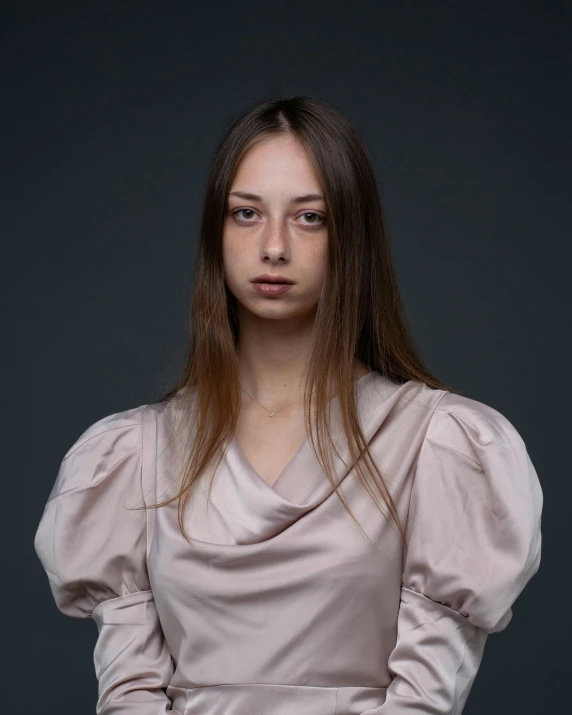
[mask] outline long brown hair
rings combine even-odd
[[[363,486],[383,513],[371,487],[380,493],[405,540],[397,508],[369,451],[358,421],[354,391],[354,370],[356,359],[400,385],[413,379],[436,389],[452,390],[428,372],[411,335],[400,299],[378,184],[364,143],[354,127],[339,111],[324,101],[304,96],[264,99],[230,122],[212,158],[203,205],[196,263],[192,283],[189,332],[185,365],[175,385],[157,401],[167,402],[176,396],[182,399],[181,419],[173,433],[178,442],[190,447],[180,472],[180,488],[173,497],[149,506],[157,509],[179,498],[178,519],[183,536],[190,544],[182,518],[192,491],[208,466],[217,457],[209,485],[210,494],[215,472],[235,431],[241,402],[237,353],[239,328],[235,298],[225,285],[222,255],[222,232],[229,190],[241,159],[254,144],[271,135],[290,133],[303,145],[317,175],[325,199],[328,231],[328,251],[326,276],[315,318],[313,346],[306,373],[304,397],[306,431],[319,463],[355,524],[363,531],[334,481],[331,454],[325,447],[325,437],[335,449],[330,433],[328,407],[332,386],[339,402],[353,465]],[[371,465],[365,474],[359,461],[363,453]],[[317,449],[312,434],[313,417],[318,431]],[[312,412],[314,397],[317,409]]]

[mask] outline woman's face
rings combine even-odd
[[[328,233],[325,218],[325,204],[317,177],[301,144],[290,134],[266,138],[250,149],[241,161],[229,192],[223,230],[223,259],[226,285],[236,298],[240,312],[246,310],[260,318],[277,319],[293,318],[295,322],[314,316],[325,276]],[[283,276],[295,282],[287,292],[279,295],[260,295],[253,286],[252,280],[264,273]],[[250,196],[235,195],[235,191]],[[296,201],[296,197],[308,197]]]

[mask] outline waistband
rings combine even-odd
[[[182,715],[269,715],[293,715],[359,715],[368,709],[368,715],[375,715],[375,709],[382,706],[386,699],[387,687],[330,687],[249,683],[247,684],[229,684],[187,688],[168,686],[166,694],[172,701],[173,710]]]

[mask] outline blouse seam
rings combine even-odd
[[[467,454],[448,445],[428,437],[426,438],[431,441],[464,456],[468,459],[477,464],[482,470],[482,466],[479,461]],[[451,409],[436,407],[435,409],[454,417],[466,426],[466,422],[456,411],[458,407]],[[515,453],[519,451],[518,450],[512,438],[513,433],[503,428],[501,431],[504,437]],[[501,418],[507,419],[501,412]],[[521,437],[522,445],[526,447],[524,442]],[[519,435],[515,427],[515,433]],[[514,427],[514,426],[511,422],[511,426]]]
[[[499,412],[499,414],[503,420],[505,420],[509,422],[512,429],[507,431],[501,421],[501,430],[503,435],[515,453],[518,453],[519,449],[518,449],[513,441],[514,434],[519,438],[521,444],[518,446],[522,449],[523,445],[526,450],[526,445],[520,434],[513,423],[502,413]],[[457,408],[453,409],[455,410],[451,410],[451,414],[454,414],[456,418],[465,424],[461,416],[457,414],[456,410]]]
[[[420,446],[415,465],[415,469],[409,494],[407,509],[407,515],[404,526],[404,530],[406,532],[409,521],[409,516],[411,509],[411,501],[416,480],[418,467],[424,445],[430,428],[433,422],[434,417],[440,403],[449,391],[443,390],[441,395],[434,406],[433,410],[429,419],[425,434]],[[402,550],[402,563],[405,557],[406,544],[404,542]]]
[[[387,690],[388,686],[351,685],[345,686],[339,686],[335,685],[331,686],[307,684],[302,685],[300,684],[265,682],[254,682],[250,681],[246,683],[241,682],[219,683],[208,685],[182,686],[172,686],[175,690],[179,689],[188,692],[195,690],[204,690],[212,688],[231,686],[238,686],[242,687],[276,685],[283,687],[296,688],[317,688],[327,690],[334,690],[338,691],[342,689],[354,688],[358,687],[376,690]]]
[[[97,606],[108,602],[126,598],[136,594],[153,593],[153,589],[141,589],[133,591],[120,595],[111,597],[98,602],[94,608],[94,610]],[[58,588],[68,593],[76,594],[76,590],[73,588],[58,583]],[[57,575],[50,571],[46,570],[47,572],[57,577],[60,582],[61,580]]]
[[[104,599],[98,602],[91,608],[90,613],[90,617],[93,617],[93,612],[101,605],[117,601],[121,601],[134,595],[150,593],[154,600],[153,589],[141,589]]]
[[[89,442],[93,439],[107,433],[107,432],[128,427],[140,425],[140,421],[106,428],[82,441],[77,444],[74,449],[67,453],[62,461],[65,461],[76,452],[79,448],[83,446]]]
[[[141,460],[140,487],[146,514],[145,533],[146,537],[145,542],[145,563],[148,576],[149,574],[149,559],[155,536],[155,525],[156,513],[152,513],[152,519],[149,518],[149,511],[147,507],[146,493],[147,487],[151,485],[149,476],[144,477],[145,470],[149,468],[148,459],[148,447],[145,441],[145,428],[146,412],[148,405],[145,405],[141,413],[140,447],[141,451]],[[153,489],[154,499],[156,503],[156,473],[157,467],[156,462],[157,458],[156,441],[156,435],[153,442],[154,452],[151,458],[154,463],[153,474]]]
[[[451,446],[434,439],[430,437],[426,437],[426,440],[449,450],[456,453],[461,455],[474,463],[482,470],[482,466],[479,461],[457,449]]]
[[[476,464],[482,469],[480,462],[473,457],[449,445],[427,436],[426,439],[434,443],[459,454],[465,457]],[[457,408],[450,409],[445,407],[438,407],[441,401],[436,405],[435,410],[448,415],[452,417],[453,416],[465,425],[465,421],[455,411]],[[428,427],[427,434],[429,431]]]
[[[407,591],[414,593],[419,596],[429,601],[445,608],[451,611],[459,616],[470,624],[474,628],[479,628],[470,622],[467,616],[447,604],[441,602],[434,599],[403,584],[402,583],[401,588]]]
[[[98,603],[98,605],[109,602],[130,597],[136,594],[142,594],[149,593],[153,594],[153,590],[151,589],[140,589],[136,590],[123,594],[119,595],[106,599],[104,599]]]

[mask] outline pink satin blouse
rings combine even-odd
[[[408,546],[405,550],[393,522],[383,516],[350,469],[337,396],[330,403],[337,455],[333,455],[337,481],[355,516],[374,544],[370,544],[352,521],[320,468],[308,438],[272,486],[253,470],[233,439],[217,471],[207,511],[205,481],[189,505],[184,521],[193,547],[182,538],[177,522],[177,501],[162,509],[132,511],[128,508],[168,497],[175,478],[176,451],[166,440],[181,399],[144,405],[104,417],[90,426],[66,452],[33,541],[59,610],[69,616],[95,619],[99,633],[93,657],[99,688],[97,715],[400,715],[415,713],[459,715],[478,671],[488,635],[505,629],[512,617],[511,606],[540,566],[542,490],[524,443],[514,426],[498,411],[477,401],[411,381],[399,386],[373,370],[355,382],[361,426],[406,527]]]

